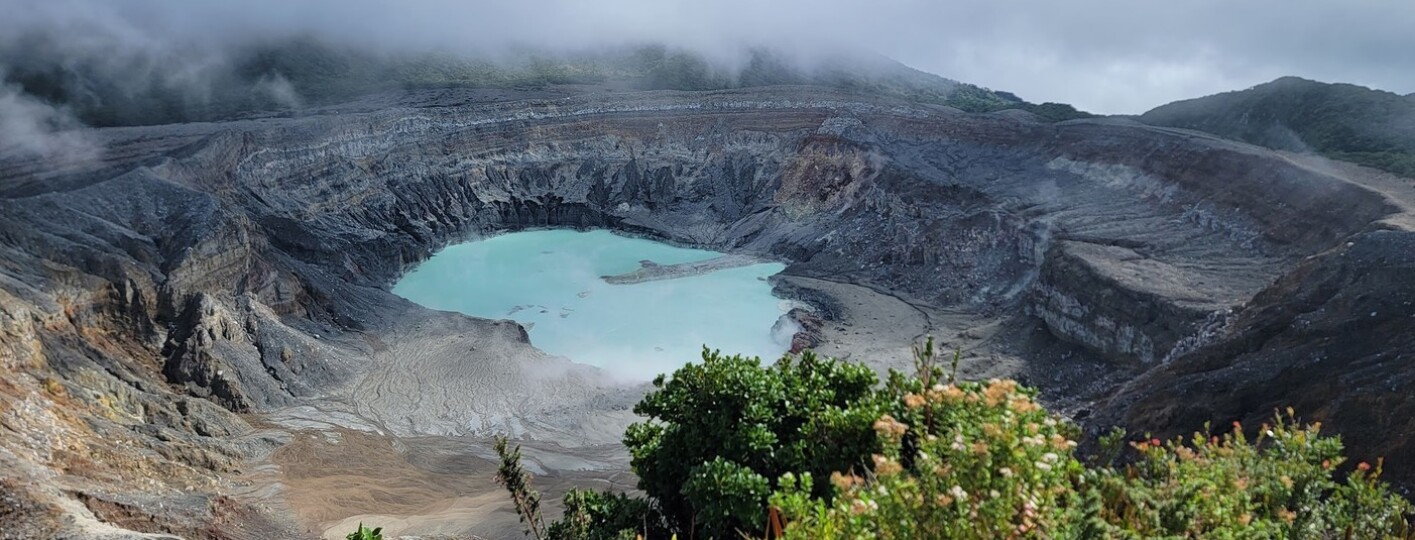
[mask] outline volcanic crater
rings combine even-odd
[[[1296,399],[1303,414],[1331,420],[1358,455],[1415,456],[1410,438],[1377,437],[1376,429],[1405,429],[1412,415],[1365,427],[1368,406],[1409,409],[1408,393],[1370,391],[1350,377],[1407,385],[1410,371],[1391,354],[1415,349],[1415,241],[1411,183],[1382,173],[1116,117],[1049,123],[1021,111],[981,114],[818,87],[776,87],[710,92],[600,92],[570,86],[523,92],[440,89],[383,94],[298,115],[94,130],[106,150],[102,160],[62,164],[11,156],[0,167],[0,369],[30,376],[0,378],[0,459],[19,520],[40,536],[55,531],[99,537],[121,531],[229,536],[336,535],[358,521],[379,522],[393,534],[510,536],[520,527],[492,483],[489,437],[504,432],[522,441],[551,498],[568,486],[632,488],[621,436],[645,387],[535,348],[520,324],[422,308],[389,292],[398,277],[446,245],[502,232],[541,228],[600,229],[787,264],[773,282],[777,295],[803,302],[803,340],[824,354],[865,362],[880,370],[910,366],[909,348],[930,334],[962,354],[962,377],[1017,377],[1086,427],[1181,432],[1207,422],[1266,417],[1282,398],[1340,393],[1341,400]]]

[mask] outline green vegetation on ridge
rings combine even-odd
[[[1297,151],[1314,151],[1329,158],[1348,161],[1415,179],[1415,95],[1405,96],[1348,84],[1329,84],[1292,77],[1286,77],[1245,90],[1225,93],[1163,105],[1144,114],[1139,119],[1148,124],[1199,130],[1228,138],[1277,149]]]
[[[1288,410],[1248,439],[1241,425],[1222,433],[1204,431],[1187,440],[1125,442],[1118,431],[1100,440],[1095,458],[1083,458],[1075,452],[1081,430],[1037,404],[1034,391],[1011,381],[961,382],[940,365],[930,345],[918,351],[914,376],[892,372],[882,386],[865,366],[802,354],[765,367],[758,360],[705,352],[702,361],[654,381],[654,390],[634,409],[649,419],[630,428],[625,438],[644,496],[574,490],[565,496],[566,516],[546,527],[536,511],[522,514],[530,535],[539,539],[728,538],[1000,539],[1005,538],[1088,539],[1102,538],[1387,539],[1409,538],[1412,506],[1380,481],[1380,465],[1345,465],[1339,439],[1319,435],[1320,426],[1299,424]],[[516,501],[539,500],[519,464],[519,451],[497,442],[503,461],[499,480]]]

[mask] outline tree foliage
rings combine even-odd
[[[725,537],[739,530],[760,530],[765,522],[765,503],[782,473],[810,471],[819,474],[867,467],[864,459],[879,448],[869,424],[885,410],[874,389],[878,381],[873,371],[863,365],[837,362],[806,353],[796,358],[785,358],[770,366],[762,366],[760,360],[705,351],[701,363],[686,365],[670,378],[660,377],[654,381],[654,389],[634,409],[649,420],[632,425],[624,437],[643,491],[657,502],[672,526],[681,530],[695,529],[702,537]],[[828,496],[824,488],[817,495]]]
[[[563,497],[564,517],[548,526],[546,538],[569,540],[633,540],[637,538],[670,538],[669,530],[654,506],[644,499],[610,491],[571,490]]]
[[[519,445],[511,448],[506,437],[498,437],[495,442],[495,450],[501,460],[494,480],[507,490],[516,511],[525,527],[526,534],[540,540],[547,538],[543,519],[540,508],[540,493],[532,487],[530,474],[524,470],[521,464],[522,455]]]
[[[1289,416],[1278,416],[1251,442],[1239,427],[1221,436],[1198,433],[1190,440],[1131,442],[1128,465],[1094,464],[1088,468],[1074,453],[1076,429],[1037,406],[1030,391],[1002,379],[985,383],[951,384],[903,396],[907,418],[882,417],[875,425],[886,451],[874,457],[875,468],[867,475],[831,475],[837,496],[830,502],[807,495],[815,479],[810,475],[789,476],[770,502],[787,516],[786,538],[911,539],[915,538],[1034,539],[1392,539],[1409,538],[1411,505],[1379,481],[1379,467],[1361,463],[1341,482],[1335,474],[1342,461],[1339,439],[1319,436],[1319,425],[1299,425]]]

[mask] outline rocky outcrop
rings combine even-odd
[[[1167,355],[1181,339],[1188,337],[1209,314],[1227,308],[1220,299],[1204,295],[1202,281],[1193,274],[1146,257],[1133,249],[1120,246],[1062,240],[1053,244],[1042,266],[1038,281],[1032,291],[1029,312],[1040,318],[1059,336],[1082,345],[1104,356],[1123,363],[1151,364]]]
[[[50,171],[28,162],[0,164],[25,176],[0,180],[0,365],[19,366],[0,381],[26,391],[0,392],[13,421],[0,434],[16,441],[70,422],[37,410],[104,419],[102,436],[120,433],[192,477],[218,478],[261,445],[242,441],[241,419],[226,412],[318,405],[398,435],[504,432],[577,444],[601,443],[627,420],[635,391],[595,370],[534,351],[517,325],[430,312],[391,295],[386,288],[404,271],[451,241],[526,227],[600,227],[787,263],[789,274],[869,285],[919,304],[1005,317],[1036,316],[1052,335],[1128,370],[1141,371],[1180,350],[1203,350],[1217,319],[1286,275],[1293,291],[1309,285],[1309,257],[1327,252],[1395,210],[1387,196],[1268,151],[1184,132],[1106,119],[1047,124],[1014,115],[980,115],[817,88],[780,87],[726,92],[654,92],[479,103],[453,91],[390,96],[377,107],[333,107],[305,117],[98,130],[107,151],[102,161]],[[82,502],[120,517],[149,506],[55,490],[35,495],[36,505]],[[30,479],[67,465],[49,455],[6,456],[6,474]],[[82,409],[31,390],[51,378],[62,388],[95,390]],[[828,301],[816,304],[821,320],[797,314],[799,346],[808,346],[831,311]],[[1374,259],[1329,267],[1331,284],[1356,279]],[[148,488],[110,480],[113,493],[142,493]],[[120,470],[128,456],[93,458]],[[223,496],[220,487],[204,487],[208,503]],[[222,405],[198,410],[191,395]],[[165,424],[155,432],[141,426],[159,416]],[[78,492],[106,484],[95,474]]]
[[[106,285],[87,290],[85,281],[54,274],[61,282],[50,287],[52,304],[32,289],[17,288],[21,295],[0,291],[0,438],[0,519],[8,536],[31,538],[147,538],[139,532],[211,538],[238,538],[291,535],[294,531],[248,503],[239,503],[223,494],[233,490],[232,477],[245,459],[272,450],[278,443],[255,434],[245,420],[212,402],[173,391],[161,375],[157,349],[147,341],[145,325],[131,325],[132,311],[115,308],[134,305],[130,295],[115,294]],[[215,526],[228,520],[242,525],[228,528]]]
[[[814,349],[824,342],[822,331],[825,321],[822,317],[809,310],[797,307],[792,309],[782,317],[791,322],[795,331],[791,335],[789,353],[797,354],[807,350]]]

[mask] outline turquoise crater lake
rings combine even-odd
[[[789,303],[773,296],[766,278],[785,269],[781,263],[759,263],[714,270],[703,274],[625,284],[609,284],[601,276],[625,274],[640,269],[643,260],[663,265],[704,261],[724,255],[713,251],[680,248],[657,242],[621,236],[605,231],[543,230],[511,233],[447,247],[408,273],[394,287],[392,292],[426,307],[493,319],[512,319],[527,326],[532,344],[550,353],[597,366],[630,378],[644,380],[699,359],[704,344],[727,353],[760,356],[770,361],[788,349],[792,325],[777,325]]]

